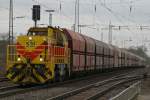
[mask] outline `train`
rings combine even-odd
[[[23,84],[43,84],[52,81],[62,81],[69,78],[80,75],[80,74],[84,75],[88,73],[100,72],[106,70],[112,70],[128,68],[136,68],[145,66],[144,63],[145,59],[126,50],[122,48],[119,48],[113,45],[110,45],[82,34],[73,31],[65,28],[62,28],[49,26],[47,27],[31,27],[28,31],[26,35],[17,36],[15,45],[8,45],[7,50],[7,59],[6,74],[7,78],[11,80],[14,83],[22,85]]]

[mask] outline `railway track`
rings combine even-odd
[[[8,87],[12,86],[16,86],[16,85],[12,83],[9,79],[3,76],[1,76],[0,79],[0,89],[8,86]]]
[[[0,98],[1,98],[13,95],[18,93],[22,93],[33,90],[38,90],[39,89],[48,87],[48,88],[61,85],[62,84],[66,84],[81,80],[83,80],[83,78],[79,79],[77,79],[63,82],[62,83],[50,84],[51,85],[47,84],[49,85],[37,86],[29,87],[25,88],[21,88],[21,87],[16,85],[14,86],[8,86],[0,88]],[[126,74],[122,74],[117,76],[115,77],[119,77],[124,75]]]
[[[63,99],[68,100],[94,100],[98,98],[111,90],[117,86],[121,84],[123,84],[127,82],[134,81],[132,80],[137,80],[142,78],[141,76],[137,76],[123,77],[117,77],[119,76],[112,78],[102,81],[95,83],[79,88],[78,89],[67,92],[54,97],[46,99],[47,100],[65,100]]]
[[[0,77],[0,82],[9,81],[8,79],[4,77]]]
[[[7,96],[11,95],[9,94],[14,95],[11,93],[16,93],[21,91],[21,87],[20,90],[16,84],[15,86],[11,86],[3,87],[0,88],[0,96],[1,98]]]
[[[96,75],[90,76],[85,78],[85,77],[79,79],[75,79],[63,82],[52,84],[48,84],[40,86],[35,86],[23,88],[19,88],[21,87],[14,85],[16,86],[8,86],[1,88],[0,89],[0,98],[2,98],[15,95],[22,94],[32,91],[43,89],[48,89],[53,88],[58,89],[59,86],[65,86],[63,85],[69,86],[67,85],[72,84],[76,85],[74,84],[78,82],[78,81],[82,81],[85,80],[88,82],[91,82],[86,80],[89,80],[93,79],[93,77],[99,77],[97,76],[103,75],[103,76],[107,74],[100,74],[100,75]],[[118,74],[110,72],[109,74],[110,76],[108,77],[107,75],[107,78],[105,77],[106,78],[101,80],[101,81],[107,79],[111,77],[111,81],[113,79],[116,79],[120,77],[127,76],[130,74],[135,72],[136,71],[132,71],[128,72],[125,72],[125,74],[119,74],[118,72]],[[112,79],[112,74],[114,76]]]

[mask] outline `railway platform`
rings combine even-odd
[[[138,97],[137,100],[150,100],[150,78],[146,78],[148,79],[143,80],[141,88],[141,92]],[[148,74],[150,77],[150,67],[148,70]]]

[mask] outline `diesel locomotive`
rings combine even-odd
[[[68,29],[63,28],[49,27],[33,27],[29,29],[27,35],[22,35],[17,37],[16,39],[16,43],[13,45],[8,45],[7,50],[7,65],[6,69],[7,73],[6,74],[8,79],[17,84],[43,84],[50,81],[62,81],[67,78],[83,73],[99,72],[103,70],[113,70],[123,68],[135,68],[144,66],[144,60],[143,58],[136,55],[127,51],[127,50],[119,48],[115,46],[106,44],[106,43],[96,40],[92,38],[76,32],[74,32]]]

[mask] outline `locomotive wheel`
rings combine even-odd
[[[57,67],[55,67],[54,77],[53,81],[54,79],[54,82],[58,82],[59,80],[60,75],[59,72],[59,68]]]
[[[65,81],[66,77],[66,71],[64,69],[64,74],[62,75],[60,75],[59,80],[61,82]]]
[[[63,82],[64,81],[64,77],[62,76],[59,77],[59,82]]]
[[[67,70],[66,72],[66,66],[63,70],[63,74],[61,76],[61,70],[63,69],[58,68],[58,67],[57,65],[55,69],[54,82],[61,82],[65,81],[67,77],[67,72],[66,74]]]

